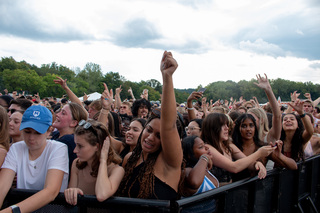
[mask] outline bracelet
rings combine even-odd
[[[21,213],[19,206],[15,205],[13,205],[9,207],[11,208],[13,213]]]
[[[200,158],[201,158],[207,162],[208,164],[209,162],[209,160],[207,156],[203,155],[201,155]]]
[[[192,108],[187,108],[187,110],[194,110],[193,106]]]
[[[306,115],[306,113],[301,114],[303,115],[299,115],[300,118],[304,118]]]

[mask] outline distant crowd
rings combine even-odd
[[[320,153],[320,112],[318,106],[320,97],[312,100],[310,93],[300,94],[296,91],[291,92],[291,102],[283,103],[277,101],[266,75],[257,75],[256,86],[264,91],[269,102],[262,107],[254,96],[251,100],[240,99],[236,100],[232,97],[228,100],[207,100],[205,88],[192,92],[184,103],[176,103],[172,77],[178,66],[171,52],[165,51],[160,62],[160,69],[163,81],[163,89],[160,103],[148,101],[148,89],[144,90],[137,100],[129,88],[131,99],[122,101],[120,97],[122,87],[109,89],[106,82],[100,99],[90,100],[86,94],[81,101],[68,87],[67,80],[58,77],[53,81],[66,92],[66,96],[59,98],[41,98],[38,93],[32,96],[3,90],[0,97],[0,208],[10,188],[33,189],[39,191],[21,202],[1,210],[1,212],[31,212],[43,207],[55,199],[59,192],[63,192],[67,203],[77,205],[77,195],[95,195],[98,201],[103,201],[113,196],[150,199],[170,200],[181,199],[223,186],[244,178],[256,176],[265,178],[268,170],[275,168],[297,169],[297,162]],[[218,203],[213,199],[204,205],[187,208],[183,212],[194,212],[195,208],[204,212],[214,212]]]

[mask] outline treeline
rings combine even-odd
[[[144,88],[149,90],[149,100],[160,100],[160,95],[162,91],[162,85],[158,80],[152,79],[146,81],[134,82],[126,79],[117,72],[109,71],[104,75],[99,64],[87,63],[83,69],[77,68],[73,70],[62,65],[59,65],[54,62],[50,64],[43,64],[39,67],[30,64],[25,61],[18,62],[11,57],[3,57],[0,62],[0,89],[2,93],[5,88],[10,92],[15,91],[19,92],[24,91],[28,94],[34,94],[39,93],[40,97],[62,97],[65,91],[52,81],[58,76],[64,79],[68,79],[67,84],[78,97],[94,92],[103,92],[103,82],[107,83],[108,87],[114,90],[122,84],[122,89],[121,96],[122,100],[130,97],[127,91],[131,87],[136,98],[139,98]],[[228,81],[220,81],[211,83],[206,86],[207,89],[204,94],[208,100],[229,99],[232,97],[238,100],[242,96],[248,100],[255,96],[261,104],[267,102],[267,98],[263,90],[254,85],[255,79],[251,79],[250,81],[242,80],[238,82]],[[279,79],[269,80],[276,97],[280,96],[282,101],[290,101],[290,93],[296,90],[301,93],[300,97],[304,99],[303,94],[308,92],[314,100],[320,96],[320,85],[309,82],[304,83],[291,81],[278,78]],[[182,89],[176,89],[176,99],[178,103],[186,102],[187,98],[192,91],[196,90],[203,86],[199,85],[198,88]]]

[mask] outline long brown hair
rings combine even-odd
[[[8,152],[9,148],[9,143],[10,139],[8,129],[9,123],[9,119],[7,114],[6,109],[1,106],[0,107],[0,146],[3,146]]]
[[[206,143],[210,144],[222,154],[223,154],[223,151],[221,145],[220,147],[219,139],[221,130],[223,125],[227,124],[228,126],[228,118],[225,114],[219,113],[209,113],[211,114],[207,115],[203,121],[202,126],[201,139]],[[230,145],[229,146],[230,141],[228,140],[229,141],[224,141],[222,142],[226,149],[227,153],[231,153],[232,151]]]
[[[145,128],[144,128],[141,133],[138,139],[137,144],[132,153],[125,166],[125,174],[119,187],[119,191],[118,192],[120,196],[128,196],[130,195],[130,191],[135,182],[138,181],[140,182],[140,190],[137,197],[140,198],[149,198],[154,191],[154,183],[155,179],[154,172],[154,165],[158,156],[161,151],[161,146],[156,152],[148,154],[148,156],[140,172],[131,185],[128,184],[134,169],[139,159],[142,152],[141,139],[143,133]],[[145,126],[149,123],[154,119],[158,118],[159,120],[159,116],[152,113]],[[125,194],[126,189],[129,193]]]
[[[90,175],[94,177],[97,177],[100,163],[100,157],[101,149],[106,138],[106,137],[110,137],[109,133],[106,126],[100,122],[91,119],[85,122],[92,124],[91,125],[91,127],[87,128],[83,126],[78,126],[75,131],[75,135],[83,135],[88,143],[93,146],[98,145],[98,151],[95,153],[94,158],[92,162],[91,168],[92,168]],[[111,145],[110,145],[108,154],[107,165],[111,164],[112,163],[118,164],[122,161],[121,157],[117,154],[116,153]],[[76,163],[77,168],[81,170],[82,169],[83,169],[88,165],[87,162],[80,162],[79,159]]]

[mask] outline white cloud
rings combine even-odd
[[[266,73],[270,79],[282,78],[290,80],[319,82],[319,68],[320,50],[316,47],[319,43],[320,32],[318,28],[320,21],[314,2],[301,0],[295,1],[286,0],[282,1],[275,0],[265,1],[259,0],[229,1],[219,0],[215,1],[205,0],[172,1],[140,0],[135,1],[123,0],[114,1],[94,0],[55,0],[36,0],[2,2],[0,6],[0,57],[7,57],[11,56],[19,61],[24,60],[29,63],[39,65],[54,62],[72,68],[78,67],[82,69],[87,62],[91,62],[99,64],[104,72],[114,71],[131,81],[149,80],[153,78],[161,81],[159,63],[163,50],[171,50],[179,63],[179,67],[174,77],[176,88],[194,88],[200,84],[205,85],[218,80],[232,80],[237,82],[244,79],[249,80],[260,74]],[[299,56],[299,51],[307,55]]]
[[[304,34],[301,30],[297,29],[296,32],[296,33],[300,35],[304,35]]]
[[[280,56],[284,56],[285,54],[285,52],[278,46],[274,44],[271,44],[267,42],[263,41],[263,39],[259,38],[253,42],[249,41],[241,41],[239,44],[240,49],[251,52],[254,52],[258,54],[263,54],[273,56],[275,57]]]

